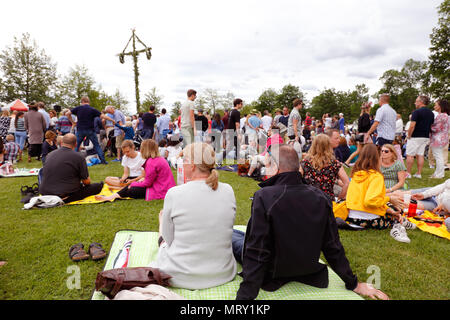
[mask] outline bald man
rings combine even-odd
[[[261,189],[254,194],[251,215],[245,234],[237,230],[233,230],[232,243],[233,252],[237,261],[242,264],[242,273],[243,280],[237,293],[236,299],[250,300],[256,298],[260,289],[273,292],[291,280],[322,288],[328,287],[328,267],[318,261],[322,251],[330,266],[344,282],[347,289],[362,295],[384,299],[388,299],[387,295],[365,283],[359,283],[352,271],[339,238],[339,234],[333,213],[331,200],[321,191],[314,187],[303,183],[299,168],[299,158],[294,148],[287,145],[275,145],[271,148],[266,165],[266,173],[270,178],[260,184]]]
[[[99,194],[103,187],[103,183],[96,183],[92,184],[90,179],[86,161],[80,153],[75,151],[77,144],[77,138],[74,134],[68,133],[62,137],[61,148],[54,151],[49,154],[42,169],[39,191],[41,195],[54,195],[58,196],[66,203],[83,199],[89,196]]]

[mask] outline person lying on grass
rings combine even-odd
[[[135,150],[135,146],[132,140],[124,140],[121,147],[123,156],[121,163],[124,169],[122,177],[115,177],[109,176],[105,178],[105,183],[112,187],[122,188],[129,185],[133,182],[139,181],[145,177],[145,172],[142,166],[145,162],[145,159],[143,159],[140,152]]]
[[[269,160],[266,164],[266,171],[269,179],[260,184],[262,188],[255,193],[246,233],[233,229],[232,246],[235,259],[242,264],[242,282],[237,293],[236,300],[250,300],[256,298],[260,289],[273,292],[292,280],[321,288],[328,288],[328,267],[318,261],[322,251],[330,266],[344,282],[347,289],[368,297],[386,300],[390,298],[386,294],[366,283],[360,283],[352,271],[339,238],[339,234],[333,213],[331,199],[315,187],[303,183],[299,168],[298,154],[292,146],[282,145],[271,148]]]
[[[160,156],[157,143],[151,139],[147,139],[142,142],[140,151],[142,158],[146,160],[143,166],[145,172],[145,177],[143,181],[135,181],[123,188],[119,191],[107,197],[100,195],[95,196],[96,201],[112,201],[118,198],[123,198],[144,199],[148,201],[159,199],[164,199],[167,192],[171,187],[175,186],[174,178],[171,170],[166,160]]]

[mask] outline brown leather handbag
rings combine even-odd
[[[157,284],[163,286],[170,286],[168,280],[172,277],[156,268],[146,267],[136,267],[134,268],[120,268],[103,271],[98,273],[97,276],[95,286],[96,290],[101,292],[111,299],[121,290],[127,290],[136,287],[145,287],[151,284]]]

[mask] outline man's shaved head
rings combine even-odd
[[[69,134],[64,135],[62,139],[62,144],[67,146],[68,147],[72,147],[70,148],[76,147],[77,143],[77,139],[75,135],[71,133],[67,133]]]
[[[295,171],[299,171],[299,159],[298,155],[296,151],[292,146],[288,145],[272,145],[271,148],[270,153],[273,159],[277,165],[280,173],[287,172]]]

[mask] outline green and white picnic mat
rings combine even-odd
[[[329,284],[328,288],[323,289],[296,282],[290,282],[274,292],[260,290],[257,300],[362,300],[361,297],[352,291],[346,289],[343,281],[329,267]],[[130,250],[129,267],[147,267],[151,261],[156,260],[158,249],[157,241],[158,237],[158,232],[131,231],[124,230],[116,233],[114,241],[111,248],[105,265],[104,270],[108,270],[112,268],[114,259],[117,255],[130,235],[132,235],[133,242]],[[168,288],[174,292],[189,300],[234,300],[242,279],[238,274],[233,281],[227,283],[220,286],[207,289],[193,290],[183,289],[170,287]],[[105,296],[102,293],[95,291],[91,300],[104,300]],[[233,228],[245,231],[246,226],[236,226]],[[238,273],[242,271],[242,267],[238,263]]]

